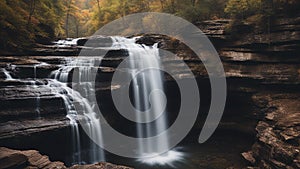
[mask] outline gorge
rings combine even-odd
[[[244,168],[248,166],[266,168],[298,168],[300,164],[299,145],[299,90],[300,66],[299,57],[300,21],[298,17],[292,20],[284,19],[278,20],[273,32],[269,35],[261,34],[246,34],[238,39],[228,39],[224,30],[230,20],[216,20],[203,22],[198,25],[210,38],[220,54],[226,74],[229,93],[223,118],[216,132],[208,142],[201,145],[196,141],[205,120],[210,98],[210,86],[204,66],[185,45],[175,39],[159,35],[143,35],[135,38],[113,37],[95,37],[95,42],[103,47],[95,50],[100,53],[107,53],[101,57],[86,56],[81,58],[77,56],[84,47],[81,44],[88,39],[79,38],[75,45],[56,44],[50,45],[43,45],[35,49],[30,55],[20,56],[0,56],[0,63],[1,67],[0,98],[1,115],[0,146],[23,150],[36,149],[49,156],[51,160],[62,161],[67,166],[105,161],[138,168],[168,168],[172,167],[205,168]],[[123,59],[129,57],[138,62],[131,63],[130,69],[143,69],[142,65],[139,61],[139,56],[148,57],[145,64],[151,64],[156,67],[159,49],[164,49],[173,52],[185,61],[196,77],[201,92],[201,106],[196,124],[186,138],[175,148],[171,151],[176,157],[171,166],[133,159],[120,157],[103,150],[91,141],[79,125],[82,122],[90,126],[89,134],[93,135],[101,141],[101,125],[93,110],[95,104],[88,97],[93,91],[103,114],[109,123],[117,130],[128,135],[139,137],[146,137],[156,133],[148,132],[147,128],[158,125],[156,132],[168,127],[176,118],[180,103],[178,88],[173,78],[158,71],[152,72],[156,82],[163,82],[152,84],[152,79],[144,79],[142,75],[133,80],[131,86],[132,102],[138,110],[146,110],[149,106],[145,95],[154,88],[164,89],[168,102],[166,106],[166,112],[168,118],[150,126],[135,125],[117,113],[117,108],[113,106],[111,90],[120,90],[120,85],[111,86],[110,82],[117,67]],[[174,67],[178,76],[183,80],[187,78],[176,60],[162,60],[162,62],[167,62]],[[163,146],[169,141],[165,139],[154,145],[141,145],[145,150],[138,148],[142,152],[153,153],[157,146]],[[95,91],[83,90],[75,92],[71,83],[74,73],[78,78],[75,85],[80,85],[82,89],[90,89],[94,86]],[[94,84],[90,83],[92,79],[87,78],[89,74],[95,74],[96,80]],[[156,105],[161,107],[161,101],[157,101]],[[160,53],[159,57],[164,58],[164,53]],[[135,76],[133,70],[131,76]]]

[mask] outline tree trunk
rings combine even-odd
[[[36,5],[35,0],[31,0],[30,3],[30,8],[28,20],[27,25],[28,29],[31,23],[31,19],[33,15],[35,10],[35,5],[36,7],[35,3]]]
[[[66,36],[68,39],[69,35],[69,23],[70,11],[72,0],[69,0],[67,11],[66,20]]]
[[[77,19],[75,18],[76,32],[76,36],[78,39],[79,35],[79,23]]]
[[[161,7],[162,11],[164,8],[164,0],[160,0]]]
[[[121,8],[120,6],[121,10],[122,22],[124,27],[128,27],[128,25],[125,19],[126,14],[127,16],[127,10],[126,12],[127,5],[128,7],[127,1],[125,1],[121,0],[120,2]]]
[[[98,10],[99,20],[100,18],[100,13],[101,9],[100,8],[100,2],[101,1],[97,0]]]
[[[175,13],[175,0],[171,0],[171,12],[174,13]]]
[[[193,8],[196,4],[196,0],[191,0],[191,1]]]
[[[121,1],[121,6],[122,10],[121,8],[122,12],[121,10],[122,15],[121,13],[122,17],[125,17],[127,13],[126,10],[128,3],[127,5],[127,1]]]

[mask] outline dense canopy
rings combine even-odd
[[[48,43],[52,40],[61,38],[89,36],[102,26],[111,21],[126,15],[133,13],[152,11],[159,12],[164,12],[174,14],[182,17],[194,23],[203,20],[221,18],[233,18],[240,22],[252,18],[252,22],[258,22],[267,18],[269,19],[276,12],[285,11],[284,13],[292,15],[299,10],[299,1],[295,0],[204,0],[0,0],[1,11],[0,9],[1,44],[0,49],[15,48],[25,48],[36,43]]]

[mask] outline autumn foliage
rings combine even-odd
[[[19,49],[31,47],[37,43],[48,43],[56,39],[71,37],[73,38],[92,35],[97,30],[104,25],[114,20],[129,14],[141,12],[164,12],[173,14],[184,18],[194,23],[203,20],[219,18],[230,18],[241,21],[253,18],[256,20],[272,16],[276,13],[285,13],[291,15],[300,10],[299,8],[300,4],[298,0],[0,0],[0,25],[1,29],[0,36],[1,36],[0,49]]]

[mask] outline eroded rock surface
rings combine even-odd
[[[6,168],[27,168],[36,169],[40,168],[49,169],[55,169],[53,168],[61,169],[66,168],[64,164],[61,162],[51,162],[47,156],[43,155],[41,155],[38,151],[34,150],[21,151],[9,149],[4,147],[0,147],[0,164],[1,168],[5,169]]]
[[[293,169],[300,168],[299,160],[300,160],[300,97],[299,89],[300,75],[299,66],[300,60],[299,56],[300,26],[299,17],[293,18],[278,18],[268,33],[251,30],[243,34],[234,40],[229,40],[223,36],[227,33],[222,33],[222,24],[208,21],[207,25],[212,24],[216,26],[216,31],[209,31],[204,25],[203,30],[213,33],[216,32],[216,36],[210,35],[213,39],[222,39],[226,41],[218,50],[223,63],[230,91],[236,86],[233,90],[240,89],[240,91],[253,93],[252,100],[255,105],[256,109],[253,113],[253,118],[256,117],[259,121],[256,127],[257,134],[255,143],[252,147],[251,151],[242,153],[243,158],[247,160],[252,166],[248,168],[274,168],[278,169],[286,168]]]
[[[54,162],[50,161],[49,157],[45,155],[41,155],[38,151],[34,150],[27,150],[23,151],[8,149],[10,148],[0,147],[0,167],[1,169],[12,168],[16,168],[37,169],[67,169],[67,168],[64,164],[64,163],[57,161]],[[88,165],[76,165],[69,168],[70,169],[132,169],[132,168],[124,166],[115,165],[110,163],[102,162],[100,162],[100,163]]]
[[[299,155],[300,149],[300,100],[299,101],[300,93],[260,93],[253,96],[253,99],[258,109],[258,113],[262,115],[263,119],[259,122],[256,128],[257,134],[257,141],[253,146],[251,151],[243,154],[244,158],[248,160],[252,165],[261,167],[262,168],[291,168],[300,168],[300,153]]]

